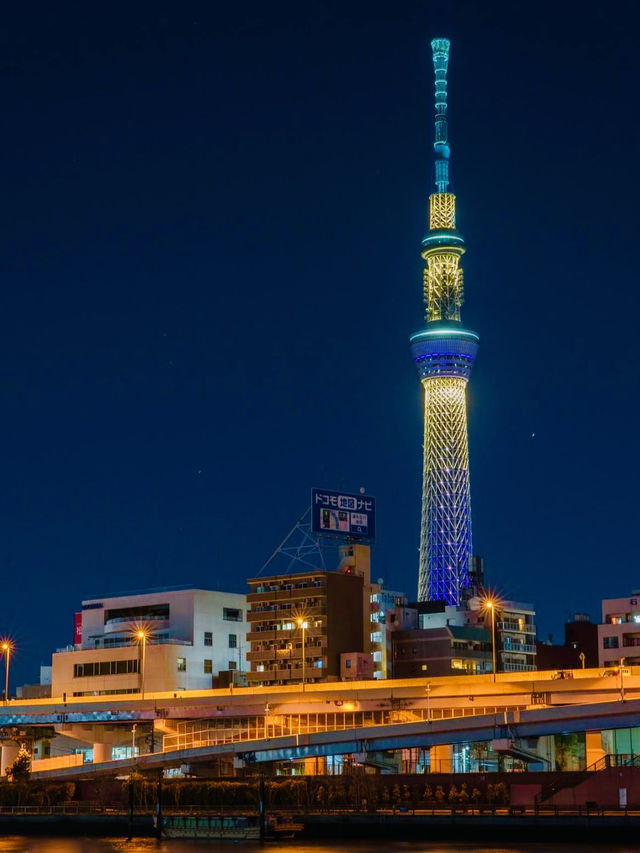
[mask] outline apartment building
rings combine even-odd
[[[640,590],[625,598],[608,599],[602,601],[602,624],[598,625],[598,658],[599,666],[608,667],[617,665],[623,657],[626,665],[640,665]]]
[[[341,677],[340,658],[343,653],[370,653],[371,624],[369,565],[369,550],[367,546],[352,545],[343,547],[338,572],[311,570],[307,572],[249,579],[250,592],[247,596],[249,630],[247,634],[249,670],[247,677],[250,684],[267,685],[337,680]]]
[[[507,600],[500,600],[497,604],[495,614],[496,668],[497,672],[532,671],[536,669],[536,629],[534,604]],[[466,619],[467,624],[481,626],[491,632],[491,612],[482,607],[482,600],[476,597],[470,600]]]

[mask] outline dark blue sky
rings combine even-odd
[[[640,58],[635,3],[462,2],[290,2],[13,5],[0,26],[0,365],[0,567],[0,627],[17,639],[16,680],[33,680],[52,649],[73,641],[73,613],[84,596],[181,582],[242,591],[307,505],[310,486],[367,490],[379,499],[374,575],[415,594],[421,473],[421,389],[409,354],[408,335],[422,326],[420,243],[431,189],[432,75],[429,39],[444,34],[452,39],[450,86],[453,174],[461,229],[467,239],[465,324],[480,332],[481,349],[469,394],[474,550],[485,557],[490,579],[505,595],[536,601],[542,637],[577,609],[597,615],[600,597],[624,595],[640,583],[637,570],[639,389],[637,255],[640,128],[637,109]]]

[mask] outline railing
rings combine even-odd
[[[556,779],[548,784],[543,786],[535,798],[536,805],[542,804],[545,800],[549,799],[561,790],[576,786],[586,779],[590,774],[599,772],[606,769],[620,767],[635,767],[640,766],[640,755],[632,754],[606,754],[583,770],[578,772],[579,775],[573,777],[569,780]]]
[[[526,705],[464,708],[431,708],[427,714],[427,708],[394,710],[305,713],[282,715],[258,715],[250,717],[179,723],[179,729],[175,734],[165,735],[163,739],[163,752],[220,745],[257,740],[269,737],[291,736],[404,723],[453,719],[491,714],[502,715],[508,711],[523,710]],[[256,673],[262,677],[273,673]],[[310,675],[308,667],[304,671]]]
[[[502,651],[505,653],[536,653],[536,646],[532,644],[527,644],[511,643],[504,646]]]

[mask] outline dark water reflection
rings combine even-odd
[[[138,839],[131,841],[122,839],[70,838],[27,838],[15,837],[0,837],[0,853],[205,853],[298,853],[463,853],[579,853],[601,851],[608,853],[638,853],[640,847],[612,845],[556,844],[546,842],[525,844],[515,846],[496,843],[479,844],[459,842],[446,843],[400,842],[337,842],[326,843],[290,842],[286,844],[267,844],[263,846],[248,842],[230,842],[222,843],[198,841],[181,841],[175,840],[159,842],[151,839]]]

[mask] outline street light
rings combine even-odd
[[[142,645],[141,676],[141,698],[144,699],[145,691],[145,675],[146,653],[146,646],[148,638],[148,633],[143,629],[141,628],[136,631],[136,637],[138,641]]]
[[[492,638],[492,661],[493,681],[496,682],[496,657],[495,634],[495,615],[496,605],[495,601],[491,599],[486,599],[483,604],[483,607],[491,612]]]
[[[1,648],[5,655],[5,667],[6,671],[5,678],[5,703],[8,704],[9,698],[9,678],[10,656],[13,651],[13,646],[11,642],[5,639],[2,643]]]
[[[297,625],[301,628],[302,632],[302,689],[304,692],[305,686],[305,632],[308,626],[308,624],[302,617],[298,617],[296,620]]]

